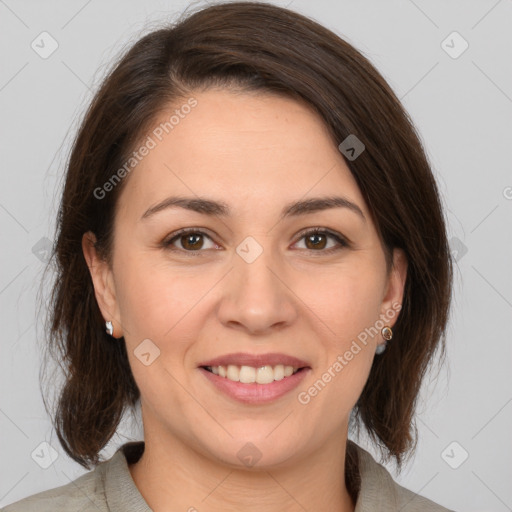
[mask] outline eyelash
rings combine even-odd
[[[310,252],[325,254],[331,254],[339,250],[350,247],[352,245],[343,237],[337,233],[324,228],[316,228],[309,229],[300,233],[297,242],[308,236],[319,234],[327,235],[336,240],[340,245],[336,247],[332,247],[328,249],[324,250],[304,249]],[[211,237],[206,233],[196,228],[185,228],[173,233],[162,242],[162,246],[166,249],[183,252],[187,254],[187,256],[200,256],[200,253],[205,251],[200,249],[195,251],[186,250],[172,247],[173,242],[185,234],[196,234],[205,236],[211,240]]]

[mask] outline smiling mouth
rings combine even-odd
[[[269,384],[275,381],[280,381],[305,369],[307,367],[296,367],[279,364],[274,366],[268,365],[257,367],[233,365],[205,366],[201,367],[213,374],[231,381],[247,384],[257,383],[258,384]]]

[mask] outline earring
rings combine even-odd
[[[106,321],[105,326],[106,324],[106,331],[110,336],[114,336],[113,335],[114,330],[113,325],[111,321]]]
[[[387,342],[392,339],[393,335],[392,329],[388,326],[384,326],[381,331],[382,336],[385,340],[383,344],[378,345],[376,348],[376,354],[379,355],[383,353],[386,349],[387,345]]]

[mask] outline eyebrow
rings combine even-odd
[[[178,196],[173,196],[167,198],[155,205],[151,207],[142,215],[141,220],[149,217],[165,209],[178,207],[206,215],[213,216],[229,217],[231,214],[231,209],[225,202],[204,198],[197,198]],[[366,219],[360,207],[346,198],[339,196],[329,196],[327,197],[317,197],[290,203],[283,208],[280,216],[280,220],[290,217],[294,217],[321,211],[334,208],[345,208],[357,214],[366,223]]]

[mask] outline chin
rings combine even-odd
[[[290,436],[285,433],[281,435],[268,435],[267,431],[263,432],[259,431],[252,436],[245,429],[244,434],[239,437],[233,434],[233,438],[206,448],[210,448],[209,457],[218,463],[219,461],[229,466],[234,469],[245,469],[250,470],[267,469],[273,467],[285,466],[293,458],[297,455],[297,449],[298,443]],[[267,430],[271,432],[276,425]]]

